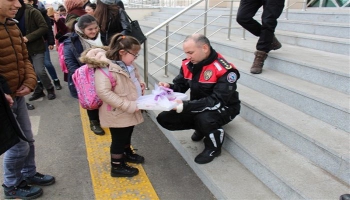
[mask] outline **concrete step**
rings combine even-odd
[[[193,131],[178,131],[174,132],[166,130],[159,126],[165,135],[183,157],[198,176],[213,194],[218,199],[279,199],[279,197],[277,196],[256,177],[233,157],[228,152],[223,149],[220,157],[216,158],[215,161],[205,165],[199,165],[194,162],[194,158],[203,150],[204,146],[202,142],[193,143],[190,138]],[[158,112],[148,111],[148,113],[157,124],[155,118],[158,114]],[[251,191],[253,187],[255,191]]]
[[[256,176],[276,193],[281,199],[334,199],[338,196],[349,191],[349,186],[316,166],[307,160],[245,120],[240,117],[238,117],[224,127],[227,134],[224,146],[228,151]],[[216,176],[212,170],[209,174],[201,169],[193,162],[193,158],[203,150],[202,144],[195,143],[190,140],[190,136],[193,131],[180,131],[172,132],[162,129],[169,139],[203,181],[206,185],[210,185],[213,190],[218,183],[206,183],[215,180],[207,180]],[[221,156],[208,165],[220,163],[219,166],[224,166],[225,169],[235,169],[227,166],[231,161],[225,157],[225,163],[220,162]],[[162,81],[171,82],[172,74],[167,78],[159,74],[157,74],[151,78],[155,82]],[[230,188],[237,188],[231,183],[227,183],[225,178],[219,182],[224,183],[219,189]],[[244,88],[240,92],[241,99],[251,99],[253,96],[242,98],[242,95],[246,94],[249,89],[239,84],[239,88]],[[313,148],[302,146],[310,152],[317,154],[325,150],[323,148],[315,152]],[[243,196],[238,198],[234,195],[224,199],[236,198],[233,199],[251,199]],[[344,144],[349,137],[348,135],[342,142]],[[332,144],[340,145],[337,140]],[[158,113],[150,112],[154,117]],[[348,169],[350,166],[342,166]],[[228,175],[224,177],[232,178]],[[288,133],[279,133],[282,134],[290,134]],[[293,142],[298,143],[299,140]],[[199,165],[199,167],[203,166],[207,165]],[[258,199],[266,199],[261,197]],[[343,150],[346,150],[346,146]]]
[[[305,12],[300,9],[289,9],[288,12],[287,18],[291,20],[318,22],[343,23],[350,23],[350,13],[348,8],[341,9],[323,8],[322,9],[316,8],[312,8],[308,7]],[[230,14],[230,8],[215,8],[207,13],[214,16],[225,14]],[[161,8],[160,12],[169,13],[174,15],[182,10],[184,8]],[[187,12],[189,13],[198,15],[203,13],[204,8],[196,8],[196,7]],[[235,16],[239,7],[233,7],[232,12]],[[285,11],[281,14],[280,19],[286,19],[286,13]],[[261,13],[261,9],[258,11]]]
[[[295,46],[299,46],[327,52],[339,54],[344,55],[350,55],[350,42],[348,38],[340,38],[329,36],[323,36],[312,34],[295,32],[291,31],[279,30],[278,27],[275,33],[280,42],[284,44],[290,44]],[[208,27],[208,30],[214,31],[222,29],[218,32],[227,34],[229,30],[224,27],[228,27],[228,21],[227,17],[223,17],[220,21],[220,19],[214,24]],[[243,37],[243,28],[234,21],[232,22],[233,26],[231,28],[231,36],[235,35],[239,37]],[[185,22],[174,22],[169,25],[174,27],[174,25],[179,27],[185,25]],[[203,19],[198,19],[195,26],[197,29],[203,25]],[[247,31],[245,33],[247,39],[251,38],[252,39],[258,38]]]
[[[350,94],[350,87],[347,86],[350,81],[349,74],[349,66],[350,60],[348,56],[330,53],[291,45],[283,44],[283,48],[275,52],[274,51],[270,52],[265,64],[264,68],[269,69],[293,76],[325,87],[339,91],[346,94]],[[217,33],[210,37],[212,46],[218,51],[231,56],[231,57],[251,63],[254,59],[253,51],[254,51],[257,39],[256,38],[252,39],[243,40],[239,37],[233,36],[230,41],[223,39],[228,37],[221,33]],[[196,30],[188,28],[183,28],[180,33],[172,34],[171,38],[177,42],[176,44],[181,45],[184,38],[188,35],[194,33]],[[142,21],[143,30],[146,32],[150,30],[155,24],[148,21]],[[162,29],[155,33],[157,38],[156,41],[165,37],[165,31]],[[178,30],[179,26],[171,26],[170,31]],[[209,30],[207,34],[208,35],[212,34]],[[164,45],[159,45],[161,49]]]
[[[344,130],[350,131],[350,126],[348,122],[349,116],[349,98],[346,94],[311,83],[282,73],[271,70],[264,70],[267,72],[258,76],[253,75],[249,72],[251,65],[251,63],[234,58],[228,53],[221,53],[240,70],[242,76],[240,83],[261,92],[308,114]],[[172,60],[181,53],[183,49],[177,48],[177,51],[173,50],[170,52],[175,54],[168,58]],[[170,67],[175,68],[172,72],[178,70],[178,66],[176,63],[172,63]],[[165,50],[162,47],[156,55],[160,55]],[[176,42],[178,41],[170,41],[170,46]],[[155,39],[160,36],[152,36],[151,38]],[[164,62],[163,58],[160,62]]]
[[[276,30],[281,30],[302,33],[310,34],[340,38],[349,38],[350,25],[346,23],[322,22],[311,22],[307,21],[287,20],[283,19],[279,18]],[[189,22],[189,18],[191,20],[195,19],[199,15],[194,15],[185,13],[177,18],[176,17],[176,21],[171,22],[171,24],[180,25],[184,25]],[[228,17],[221,17],[212,23],[207,29],[216,30],[223,27],[228,27]],[[172,16],[172,14],[166,13],[158,13],[158,14],[146,17],[147,21],[152,21],[160,23],[164,21]],[[188,27],[197,28],[197,29],[203,27],[204,23],[203,16],[195,20],[196,23],[192,23],[188,25]],[[216,18],[216,16],[208,16],[208,22],[210,22]],[[231,25],[235,26],[239,26],[235,19],[235,15]]]

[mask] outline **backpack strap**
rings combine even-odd
[[[107,67],[102,67],[102,68],[100,67],[99,69],[104,75],[108,77],[110,81],[112,86],[112,89],[113,91],[116,85],[116,81],[109,70],[109,68]],[[107,111],[111,111],[112,110],[110,105],[107,105]]]

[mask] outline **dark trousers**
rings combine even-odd
[[[97,109],[93,110],[87,110],[87,113],[90,121],[93,120],[97,120],[99,123],[99,110]]]
[[[251,33],[259,38],[256,47],[257,50],[263,51],[267,53],[270,51],[270,47],[273,40],[275,29],[277,25],[277,20],[281,14],[283,10],[284,6],[284,0],[241,0],[237,15],[237,21],[240,25]],[[255,20],[253,18],[262,5],[263,9],[261,24]]]
[[[131,127],[117,128],[109,128],[110,130],[112,140],[110,149],[110,153],[113,154],[123,154],[126,146],[130,145],[131,143],[131,138],[134,127],[135,126],[129,126]]]
[[[204,141],[207,148],[221,148],[222,143],[223,139],[223,133],[222,126],[228,123],[234,119],[238,112],[232,114],[232,110],[230,111],[227,109],[221,109],[219,110],[211,111],[207,111],[199,113],[178,113],[175,111],[166,111],[161,113],[157,116],[157,120],[160,125],[166,129],[173,131],[180,130],[195,129],[198,133],[202,134],[206,137]],[[214,136],[216,141],[221,141],[220,145],[213,142],[215,140],[213,139]]]

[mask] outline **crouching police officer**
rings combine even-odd
[[[158,123],[163,127],[172,131],[177,130],[194,129],[195,131],[191,138],[194,141],[199,141],[204,138],[205,149],[195,158],[195,163],[202,164],[209,163],[216,157],[220,155],[225,133],[222,126],[233,120],[240,110],[240,102],[236,83],[240,76],[239,72],[232,64],[227,62],[223,57],[212,48],[208,39],[204,35],[198,34],[194,34],[189,36],[184,40],[183,49],[186,54],[186,59],[183,60],[180,72],[175,78],[172,84],[161,82],[158,85],[173,89],[176,92],[180,92],[184,93],[190,88],[190,101],[185,101],[177,100],[180,104],[173,110],[160,113],[157,118]]]

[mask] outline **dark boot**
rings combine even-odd
[[[210,162],[213,161],[214,158],[219,156],[221,153],[221,148],[224,141],[225,133],[223,130],[224,129],[218,129],[210,133],[206,136],[204,140],[205,148],[200,154],[195,157],[195,162],[199,164],[205,164]]]
[[[195,131],[192,135],[191,137],[192,141],[197,141],[195,142],[202,140],[204,137],[204,135],[197,131]]]
[[[62,89],[62,85],[61,87],[59,79],[55,80],[54,81],[55,89],[57,90],[61,90]]]
[[[125,148],[124,153],[125,157],[125,161],[127,162],[134,163],[144,163],[144,159],[145,160],[143,156],[136,154],[133,149],[132,150],[130,146],[127,148]]]
[[[33,101],[45,96],[45,93],[43,91],[43,86],[41,82],[39,81],[36,86],[33,94],[29,99],[29,101]]]
[[[277,50],[281,48],[282,46],[282,44],[278,41],[276,37],[274,36],[272,44],[271,42],[270,50]]]
[[[100,123],[100,122],[96,120],[92,120],[90,121],[90,125],[91,131],[92,131],[97,135],[104,135],[105,133],[103,129],[101,128]]]
[[[54,87],[50,88],[52,89],[47,89],[48,95],[48,100],[52,100],[56,98],[55,91],[54,92]]]
[[[111,176],[114,177],[132,177],[138,174],[139,172],[140,171],[136,168],[130,166],[125,163],[124,159],[110,159],[112,160],[111,165]]]
[[[263,69],[264,62],[267,57],[267,53],[266,52],[257,50],[254,54],[255,54],[255,58],[252,66],[250,70],[251,73],[254,74],[260,74],[262,71],[262,67]]]

